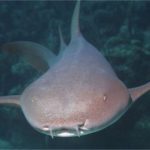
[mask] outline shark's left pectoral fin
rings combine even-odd
[[[16,106],[20,107],[20,95],[12,95],[10,96],[0,96],[0,105],[9,105]]]
[[[141,86],[134,88],[130,88],[129,90],[131,97],[134,103],[134,101],[135,101],[141,96],[147,92],[149,92],[150,90],[150,82],[147,83]]]

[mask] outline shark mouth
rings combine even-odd
[[[72,137],[76,136],[79,137],[83,135],[88,134],[86,133],[90,130],[83,125],[85,124],[79,124],[81,125],[77,125],[73,127],[67,127],[69,128],[65,127],[57,128],[52,128],[51,126],[47,127],[49,126],[44,126],[40,132],[42,132],[46,134],[51,136],[52,138],[57,137]]]
[[[73,128],[63,128],[51,130],[51,127],[49,130],[49,134],[53,139],[54,136],[61,137],[69,137],[78,136],[79,137],[85,134],[85,132],[89,129],[82,128],[78,126],[77,126]]]

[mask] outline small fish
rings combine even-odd
[[[27,120],[33,128],[42,133],[49,135],[53,138],[54,136],[65,137],[80,136],[99,131],[109,126],[120,118],[139,97],[150,90],[150,82],[138,87],[129,89],[125,86],[123,82],[119,80],[111,66],[101,53],[82,36],[79,27],[79,19],[80,1],[77,1],[75,9],[73,14],[71,26],[71,38],[70,42],[67,46],[63,39],[60,28],[59,29],[60,39],[61,43],[59,56],[55,56],[50,50],[41,45],[32,42],[24,41],[13,42],[4,44],[3,49],[12,52],[17,52],[24,56],[34,67],[43,72],[44,72],[42,76],[28,86],[21,95],[0,96],[0,104],[13,105],[19,106],[22,110]]]

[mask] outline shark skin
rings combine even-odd
[[[40,132],[51,136],[52,137],[56,136],[63,137],[81,136],[84,135],[99,131],[109,126],[120,118],[137,99],[145,93],[150,91],[150,82],[138,87],[129,89],[118,78],[111,66],[101,53],[91,44],[84,38],[79,29],[79,19],[80,1],[77,1],[72,20],[71,29],[71,38],[70,42],[67,46],[63,39],[60,27],[59,31],[61,43],[60,49],[60,53],[57,57],[46,48],[36,43],[22,41],[7,43],[3,46],[3,49],[11,52],[13,51],[18,52],[26,58],[37,69],[44,72],[42,76],[28,86],[21,95],[4,96],[0,97],[0,104],[7,105],[12,105],[19,106],[22,110],[27,120],[33,128]]]

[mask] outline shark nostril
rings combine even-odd
[[[107,96],[108,95],[104,94],[103,99],[104,102],[108,101],[107,100]]]
[[[46,124],[45,127],[44,125],[42,129],[45,131],[48,131],[49,129],[49,128]]]
[[[78,125],[79,128],[84,126],[85,124],[85,122]]]
[[[80,130],[83,131],[84,131],[87,130],[85,131],[89,130],[86,125],[87,125],[88,121],[88,119],[86,119],[84,123],[78,125]]]

